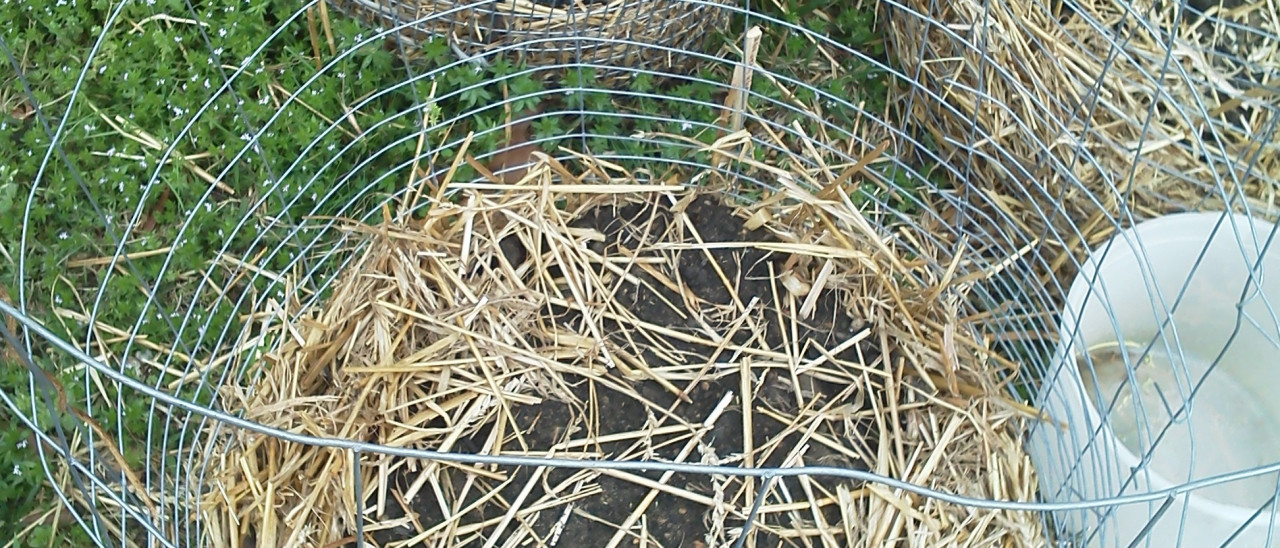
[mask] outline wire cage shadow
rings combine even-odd
[[[722,47],[705,49],[654,35],[583,35],[506,39],[458,55],[460,15],[483,5],[394,13],[377,28],[324,19],[317,1],[277,14],[275,26],[257,34],[222,33],[220,6],[181,4],[192,24],[152,32],[199,53],[180,75],[121,73],[95,56],[134,40],[130,22],[175,16],[142,3],[119,3],[103,12],[101,36],[68,89],[42,90],[21,63],[22,39],[0,34],[0,46],[32,108],[21,129],[42,138],[19,241],[13,303],[0,301],[9,360],[30,373],[0,391],[9,413],[28,427],[49,483],[72,521],[101,546],[245,546],[749,545],[900,546],[1185,545],[1267,545],[1278,455],[1240,436],[1268,426],[1264,361],[1279,338],[1265,270],[1272,227],[1261,220],[1208,213],[1189,228],[1120,232],[1151,209],[1129,194],[1112,194],[1110,218],[1061,198],[1062,186],[1098,202],[1089,169],[1065,169],[1063,136],[1100,155],[1116,142],[1090,129],[1094,114],[1067,117],[1054,101],[992,96],[1017,64],[983,48],[969,55],[992,71],[974,91],[1022,131],[985,123],[952,80],[929,74],[925,31],[956,34],[941,7],[896,5],[887,23],[900,40],[892,62],[757,11],[718,2],[669,2],[691,20],[730,22]],[[146,127],[126,105],[95,105],[130,78],[184,82],[174,119]],[[92,232],[47,221],[52,189],[70,189]],[[1255,204],[1215,170],[1185,170],[1231,210]],[[585,43],[685,61],[691,71],[591,54]],[[1229,173],[1261,160],[1243,153],[1271,146],[1264,131],[1220,158]],[[64,235],[88,240],[78,256],[50,263],[41,243]],[[98,128],[65,122],[83,118],[108,126],[133,148],[96,151]],[[135,183],[102,200],[113,181],[85,177],[99,165]],[[808,53],[771,65],[790,38]],[[1114,40],[1113,31],[1094,26],[1080,40]],[[537,43],[563,48],[538,60],[526,59]],[[1170,102],[1177,80],[1150,84]],[[1057,88],[1041,83],[1016,88],[1047,95]],[[1138,145],[1131,164],[1159,153]],[[1169,363],[1151,376],[1136,363]],[[868,94],[877,80],[893,102]],[[1024,129],[1057,123],[1050,137]],[[435,29],[406,42],[405,29]],[[625,3],[574,4],[570,11]]]

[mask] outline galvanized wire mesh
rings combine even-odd
[[[761,476],[761,493],[776,479],[801,474],[853,478],[965,505],[1040,511],[1050,525],[1045,543],[1110,546],[1226,543],[1239,526],[1235,546],[1271,546],[1279,455],[1244,464],[1223,460],[1247,448],[1202,445],[1190,450],[1188,466],[1162,484],[1151,479],[1150,457],[1123,469],[1115,440],[1083,411],[1081,394],[1043,391],[1072,371],[1058,366],[1075,349],[1058,346],[1064,319],[1086,314],[1090,336],[1136,339],[1144,349],[1216,363],[1226,354],[1230,366],[1181,370],[1174,389],[1125,400],[1136,413],[1186,414],[1200,380],[1254,368],[1240,388],[1264,403],[1274,388],[1263,371],[1273,371],[1280,332],[1263,269],[1274,227],[1213,214],[1222,246],[1210,265],[1237,264],[1240,276],[1221,275],[1206,285],[1226,292],[1210,299],[1236,313],[1228,338],[1196,337],[1211,330],[1171,311],[1204,298],[1205,284],[1156,289],[1148,272],[1135,287],[1093,287],[1089,277],[1071,287],[1073,274],[1092,271],[1079,252],[1158,212],[1148,198],[1172,202],[1172,210],[1199,210],[1206,205],[1146,184],[1158,146],[1108,141],[1084,89],[1024,89],[1030,60],[996,54],[1013,40],[1040,45],[1035,54],[1067,62],[1087,57],[1108,75],[1115,63],[1073,43],[1049,43],[1031,30],[1005,25],[1004,34],[980,32],[1012,4],[973,4],[962,21],[954,17],[955,4],[890,4],[888,25],[916,28],[921,39],[898,48],[891,63],[743,7],[688,0],[712,21],[732,21],[732,37],[755,25],[790,32],[844,59],[892,73],[903,88],[893,109],[870,111],[841,92],[802,82],[792,66],[756,69],[821,103],[822,116],[755,91],[748,104],[765,105],[870,151],[883,138],[892,143],[884,160],[867,167],[877,186],[896,192],[865,195],[882,224],[947,226],[980,251],[962,264],[931,267],[974,279],[976,300],[961,305],[967,315],[989,315],[985,336],[1027,371],[1009,389],[1073,425],[1071,430],[1034,427],[1027,437],[1041,442],[1037,467],[1046,487],[1042,504],[976,500],[861,471],[832,468],[776,469],[641,462],[591,462],[447,453],[376,446],[351,439],[317,439],[265,428],[222,406],[218,390],[249,384],[244,372],[215,359],[260,350],[245,314],[288,299],[316,303],[350,257],[332,218],[376,219],[383,205],[400,200],[415,166],[438,178],[450,167],[438,153],[457,149],[466,136],[417,147],[419,137],[473,117],[527,109],[552,93],[571,97],[562,109],[537,111],[534,121],[569,121],[536,143],[588,150],[604,160],[714,168],[670,153],[682,146],[622,132],[617,122],[641,120],[672,133],[722,125],[717,98],[680,96],[678,83],[695,81],[725,93],[735,60],[685,44],[652,43],[639,37],[572,34],[538,39],[567,52],[621,46],[661,56],[676,54],[705,68],[691,76],[575,54],[524,70],[569,77],[560,87],[475,100],[470,110],[431,114],[431,102],[464,96],[477,86],[463,86],[431,95],[432,82],[446,71],[533,48],[520,40],[437,67],[408,68],[399,82],[380,82],[356,104],[320,107],[327,124],[300,124],[319,75],[347,72],[353,82],[361,80],[360,63],[383,52],[407,56],[412,43],[387,48],[385,39],[456,16],[459,12],[393,13],[385,28],[363,34],[260,117],[245,107],[263,96],[253,78],[273,66],[272,42],[305,27],[313,2],[281,16],[271,39],[231,57],[214,14],[187,2],[190,19],[203,22],[193,49],[209,56],[209,80],[184,82],[182,90],[205,97],[199,110],[175,112],[179,138],[157,147],[158,161],[143,161],[142,199],[133,204],[102,204],[68,149],[81,83],[103,67],[98,58],[123,31],[122,2],[102,24],[103,40],[85,54],[76,86],[63,103],[32,97],[41,169],[27,190],[21,246],[12,252],[18,279],[13,304],[3,304],[6,340],[30,375],[22,389],[0,391],[8,411],[31,428],[51,480],[74,520],[101,545],[195,546],[205,542],[203,517],[189,501],[218,488],[206,480],[218,457],[207,437],[225,429],[245,429],[303,443],[350,449],[357,467],[363,455],[386,454],[469,463]],[[1274,175],[1255,171],[1274,150],[1275,107],[1273,94],[1256,107],[1254,130],[1201,122],[1170,146],[1198,147],[1210,170],[1156,165],[1176,178],[1191,178],[1208,204],[1269,216]],[[31,218],[54,180],[71,180],[85,192],[72,201],[86,214],[102,219],[99,245],[108,250],[96,287],[84,292],[83,316],[58,309],[25,289],[33,276],[46,276],[38,219]],[[243,141],[218,145],[225,155],[198,203],[184,204],[178,230],[163,242],[132,237],[147,222],[148,206],[174,175],[171,169],[213,123],[242,129]],[[1203,87],[1174,56],[1199,46],[1147,36],[1166,51],[1162,74],[1126,74],[1123,81],[1149,94],[1146,111],[1116,113],[1144,128],[1168,117],[1205,121],[1213,108],[1168,101],[1172,89]],[[1253,482],[1248,501],[1230,493],[1251,523],[1216,522],[1190,510],[1212,487]],[[1147,423],[1137,453],[1156,455],[1154,438],[1170,444],[1231,425],[1199,422],[1195,416]],[[1172,313],[1179,330],[1153,341],[1157,331],[1117,333],[1135,309],[1109,309],[1118,291],[1155,305],[1135,312],[1158,325]],[[976,77],[947,79],[924,69],[956,59],[929,42],[938,34],[977,62]],[[131,323],[106,332],[96,321],[139,285],[149,298]],[[592,78],[597,70],[673,80],[676,86],[642,92],[604,86]],[[1076,33],[1078,40],[1132,53],[1128,39],[1104,24]],[[1251,97],[1265,97],[1277,68],[1261,59],[1251,68]],[[607,112],[595,99],[623,98],[649,100],[657,107],[643,113]],[[360,108],[383,114],[341,143],[344,115]],[[249,210],[226,210],[222,185],[255,189]],[[190,244],[210,258],[198,272],[178,272],[175,258]],[[798,128],[745,111],[748,122],[800,139]],[[19,50],[0,40],[0,50],[28,92]],[[289,287],[247,258],[276,272],[306,272],[306,287]],[[147,407],[145,423],[129,425],[118,419],[129,404]],[[216,235],[187,231],[212,217],[232,220]],[[116,454],[144,455],[133,479],[116,464]],[[1121,146],[1131,170],[1095,160]],[[1241,26],[1233,32],[1274,45],[1274,33]],[[58,386],[47,371],[72,372],[81,387]],[[281,150],[285,134],[309,136],[306,148]],[[1222,351],[1236,339],[1250,339],[1245,357]],[[645,153],[610,154],[620,142],[639,143]],[[691,105],[707,112],[704,120],[671,116]],[[1257,423],[1254,444],[1263,445],[1275,423]],[[1201,250],[1190,246],[1178,256],[1199,267]],[[1039,6],[1054,18],[1081,5]],[[1012,103],[1029,95],[1076,103]],[[1140,249],[1161,242],[1153,237],[1127,240]],[[752,179],[743,188],[776,186],[776,181]],[[1145,12],[1128,11],[1128,17],[1147,27]],[[854,164],[850,151],[825,151]],[[1220,410],[1202,405],[1198,413],[1212,417]],[[1154,523],[1135,538],[1132,525]],[[503,132],[499,123],[476,138]],[[478,161],[506,152],[497,147]]]
[[[722,9],[683,2],[650,1],[574,2],[539,2],[521,1],[481,4],[441,1],[417,2],[351,0],[334,3],[339,10],[384,26],[400,26],[405,22],[413,22],[399,31],[398,37],[411,51],[416,44],[434,37],[447,36],[463,56],[483,55],[497,48],[519,45],[518,55],[526,61],[541,65],[587,61],[604,66],[626,66],[666,72],[675,71],[688,64],[682,53],[697,47],[707,28],[723,28],[727,13]],[[584,43],[566,37],[586,37],[594,40]],[[656,47],[637,47],[638,42]],[[423,19],[418,14],[436,14]]]

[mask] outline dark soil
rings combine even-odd
[[[768,408],[789,417],[797,414],[797,399],[787,372],[752,370],[755,393],[743,398],[738,374],[703,378],[682,401],[655,381],[628,381],[615,372],[598,379],[566,378],[578,402],[550,400],[514,409],[515,420],[530,451],[544,450],[565,440],[587,438],[582,425],[589,421],[597,424],[600,435],[642,430],[648,427],[703,423],[727,392],[733,394],[732,404],[702,439],[703,449],[732,466],[742,466],[743,439],[741,410],[744,402],[755,407],[753,436],[757,465],[779,466],[804,433],[791,433],[778,444],[775,439],[787,426],[758,411]],[[568,547],[604,547],[651,489],[601,474],[588,483],[598,485],[602,492],[576,502],[556,545]],[[742,304],[758,298],[764,310],[757,314],[768,348],[781,349],[793,336],[790,322],[780,323],[769,266],[781,274],[788,256],[742,247],[713,250],[711,254],[726,276],[733,279]],[[673,241],[666,231],[675,218],[666,207],[647,203],[594,209],[575,224],[601,231],[608,241],[595,244],[595,250],[606,257],[618,255],[619,246],[634,250],[650,246],[656,241]],[[645,512],[649,547],[704,547],[712,519],[710,507],[665,493],[658,495]],[[732,296],[702,250],[678,251],[678,280],[702,301],[711,326],[723,334],[739,314],[732,312]],[[693,334],[702,328],[666,303],[682,304],[682,298],[646,274],[634,272],[658,291],[627,283],[615,300],[642,321]],[[704,195],[685,209],[705,243],[773,240],[765,231],[746,231],[743,221],[718,199]],[[811,325],[799,327],[797,340],[832,349],[862,328],[844,311],[839,293],[824,294]],[[648,445],[633,440],[595,445],[605,459],[673,461],[688,441],[655,435]],[[670,364],[673,355],[689,364],[706,364],[715,350],[670,338],[646,343],[640,351],[648,364]],[[874,454],[876,435],[870,421],[828,421],[818,431],[863,454]],[[802,398],[811,409],[818,409],[849,388],[801,376]],[[866,468],[864,464],[811,441],[806,464]],[[411,505],[418,521],[428,527],[442,519],[436,496],[424,489]],[[667,484],[711,497],[714,478],[676,473]],[[527,542],[526,546],[551,545],[550,530],[564,512],[564,505],[543,512],[532,526],[545,544]],[[525,501],[534,501],[548,489],[579,473],[574,470],[552,470],[529,493]],[[515,501],[533,469],[500,470],[516,478],[502,492],[502,500]],[[576,312],[551,309],[547,319],[571,331],[586,333]],[[781,538],[756,525],[757,546],[801,546],[800,541]],[[720,478],[728,502],[743,504],[743,480]],[[501,517],[508,508],[496,502],[485,504],[465,522]],[[767,516],[763,523],[774,531],[795,529],[791,514]],[[460,451],[479,451],[491,430],[487,427],[463,442]],[[620,334],[627,326],[604,325],[618,348],[633,347]],[[863,347],[841,357],[851,361],[876,359],[874,349]],[[785,489],[795,501],[806,498],[798,480],[785,480]],[[412,531],[375,533],[379,543],[407,538]],[[509,259],[523,260],[527,250],[502,246]],[[722,524],[726,532],[743,527],[742,519],[731,516]],[[472,488],[462,508],[490,491]],[[759,347],[741,329],[735,343]],[[766,503],[781,503],[780,488],[775,484]],[[459,546],[481,546],[487,539],[487,532]],[[823,518],[832,526],[839,524],[839,513],[833,510]],[[632,472],[657,482],[662,472]],[[696,450],[684,460],[697,464],[704,454]],[[817,478],[817,482],[831,489],[837,479]],[[760,448],[773,441],[775,449],[764,455]],[[462,473],[455,473],[455,488],[465,481]],[[724,363],[732,358],[725,352],[716,359]],[[444,498],[454,504],[455,493],[444,493]],[[393,519],[403,512],[398,509],[383,518]],[[810,347],[805,354],[815,358],[819,351]],[[402,487],[415,477],[397,478]],[[637,545],[633,536],[619,546]],[[504,538],[519,526],[508,525]]]

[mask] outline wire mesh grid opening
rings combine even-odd
[[[459,27],[521,4],[484,3],[398,12],[376,25],[308,3],[275,13],[267,30],[226,28],[237,5],[121,3],[104,9],[92,50],[77,53],[61,90],[24,59],[41,32],[5,30],[0,47],[17,77],[8,82],[5,131],[35,159],[4,171],[32,177],[18,210],[4,360],[22,374],[0,392],[10,415],[34,432],[28,444],[68,518],[99,546],[577,545],[1070,546],[1271,546],[1279,453],[1269,440],[1277,333],[1269,265],[1274,155],[1274,10],[1261,5],[1138,6],[1121,3],[885,3],[880,6],[890,59],[789,24],[749,5],[671,1],[685,37],[727,27],[721,42],[583,33],[504,39],[472,51]],[[122,49],[158,44],[181,61],[140,69],[112,62]],[[173,90],[169,104],[128,105],[130,79]],[[678,68],[585,53],[595,46],[682,61]],[[51,241],[82,241],[73,256],[50,257]],[[560,53],[526,64],[540,43]],[[784,48],[809,52],[771,66]],[[103,133],[130,145],[102,151]],[[437,29],[405,41],[406,28]]]

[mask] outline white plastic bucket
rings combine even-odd
[[[1090,500],[1144,493],[1280,461],[1280,314],[1280,251],[1269,247],[1252,285],[1247,284],[1274,225],[1244,216],[1219,213],[1192,213],[1166,216],[1136,225],[1095,250],[1072,284],[1060,324],[1060,340],[1039,401],[1044,411],[1062,426],[1040,425],[1028,442],[1045,500],[1060,502]],[[1280,548],[1280,522],[1273,530],[1269,502],[1277,487],[1274,473],[1177,496],[1138,546],[1159,547],[1217,547]],[[1130,546],[1166,502],[1162,500],[1054,515],[1068,531],[1090,532],[1088,546]],[[1153,451],[1146,450],[1183,405],[1202,376],[1205,380],[1187,406],[1190,413],[1172,422]],[[1110,406],[1111,420],[1103,422],[1101,412]],[[1150,453],[1145,467],[1138,456]],[[1206,376],[1208,364],[1218,363]]]

